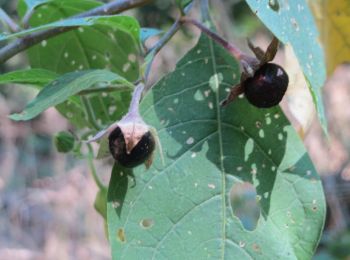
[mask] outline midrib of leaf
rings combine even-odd
[[[221,258],[224,259],[225,257],[225,252],[226,230],[226,196],[225,198],[226,190],[226,181],[224,168],[223,157],[223,151],[222,134],[221,115],[219,95],[219,86],[218,77],[215,77],[215,85],[216,89],[215,94],[216,101],[217,123],[218,140],[220,152],[219,156],[221,173],[222,189],[222,194],[221,192],[222,200],[222,249]],[[208,39],[210,48],[210,52],[212,57],[212,61],[213,71],[216,76],[217,74],[216,62],[213,44],[212,40]]]
[[[59,51],[60,55],[58,55],[62,57],[63,56],[63,52],[67,45],[70,41],[67,40],[62,46],[60,50]],[[59,59],[61,60],[56,63],[54,71],[57,71],[62,60],[66,63],[64,59]]]

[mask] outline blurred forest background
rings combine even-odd
[[[104,221],[93,208],[97,188],[91,176],[86,160],[69,155],[57,153],[52,140],[53,135],[62,130],[75,131],[57,111],[50,109],[30,122],[12,122],[6,116],[20,110],[37,93],[34,89],[12,85],[0,86],[0,260],[5,259],[110,259],[110,251],[104,231]],[[328,140],[323,134],[316,117],[312,100],[302,73],[292,51],[288,46],[283,46],[278,53],[276,63],[283,64],[290,77],[290,83],[287,95],[283,100],[282,107],[299,132],[323,181],[328,204],[328,212],[325,231],[314,259],[350,259],[350,234],[349,230],[350,212],[350,111],[349,107],[350,93],[350,65],[339,65],[329,77],[324,88],[324,101],[328,118],[329,132]],[[253,14],[245,2],[240,0],[215,1],[212,14],[219,33],[245,50],[247,36],[257,45],[265,48],[271,38],[270,34]],[[177,60],[195,44],[199,32],[195,28],[187,27],[177,34],[158,56],[152,70],[151,81],[155,82],[165,73],[174,69]],[[137,17],[142,27],[154,27],[166,30],[170,27],[178,11],[171,0],[158,0],[153,3],[128,13]],[[0,66],[0,73],[28,67],[25,55],[20,54]],[[108,184],[111,165],[104,161],[97,161],[96,165],[98,174]],[[7,11],[12,17],[16,17],[16,1],[0,0],[0,7]],[[158,39],[151,39],[146,43],[150,46]],[[0,30],[4,31],[4,25],[0,23]],[[199,16],[195,11],[190,15]]]

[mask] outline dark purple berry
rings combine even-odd
[[[251,104],[257,107],[262,108],[269,108],[278,105],[282,99],[287,89],[289,81],[287,74],[282,67],[276,64],[272,63],[266,63],[259,68],[255,73],[253,77],[247,79],[241,84],[244,84],[244,92],[246,97]]]
[[[116,127],[109,136],[109,148],[113,158],[123,166],[128,168],[132,168],[137,166],[143,163],[148,159],[149,159],[151,155],[155,148],[155,139],[151,132],[147,131],[133,149],[128,154],[125,141],[124,136],[120,128],[121,127]]]

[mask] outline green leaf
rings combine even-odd
[[[148,39],[154,36],[156,36],[164,32],[158,29],[152,28],[141,28],[140,32],[140,36],[141,42],[145,42]]]
[[[62,74],[73,71],[89,69],[108,69],[133,82],[139,78],[139,54],[140,50],[139,45],[140,29],[137,21],[132,17],[119,16],[118,21],[115,26],[105,25],[96,25],[85,27],[59,35],[33,47],[28,50],[29,61],[32,68],[44,68]],[[57,1],[52,1],[36,8],[34,13],[30,20],[31,27],[39,26],[66,18],[91,9],[100,6],[100,2],[88,0],[61,0]],[[130,91],[118,91],[113,92],[94,94],[89,94],[91,106],[102,126],[110,123],[121,117],[127,110],[130,99]],[[58,110],[73,124],[78,128],[87,127],[91,127],[90,123],[84,117],[84,112],[79,101],[74,103],[60,104]]]
[[[17,12],[19,16],[23,18],[25,15],[26,14],[30,14],[29,12],[33,11],[35,8],[41,5],[45,4],[49,2],[57,1],[59,0],[18,0],[17,5]]]
[[[14,83],[19,84],[26,84],[43,86],[54,80],[54,79],[58,77],[58,74],[54,72],[48,70],[42,69],[28,69],[26,70],[19,70],[0,75],[0,84]]]
[[[94,21],[100,21],[100,24],[86,27],[81,27],[77,30],[67,32],[45,41],[29,49],[28,54],[30,63],[33,68],[42,68],[54,71],[60,74],[78,70],[93,69],[108,69],[124,77],[130,81],[134,81],[138,79],[139,75],[139,68],[138,64],[140,28],[136,19],[126,16],[115,16],[108,18],[90,18]],[[54,1],[37,7],[30,21],[31,27],[44,26],[49,23],[55,22],[102,5],[95,1],[79,0],[71,1],[63,0],[61,1]]]
[[[28,84],[33,86],[37,86],[39,90],[40,89],[51,82],[59,76],[58,74],[48,70],[42,69],[29,69],[25,70],[21,70],[15,71],[0,75],[0,84],[14,83],[17,84]],[[89,122],[86,120],[85,115],[84,109],[80,101],[79,97],[71,97],[66,101],[56,106],[56,109],[65,117],[70,120],[73,125],[78,128],[91,127]],[[74,111],[74,113],[71,112]]]
[[[102,25],[110,26],[111,28],[123,30],[131,33],[135,37],[135,41],[139,40],[137,34],[139,31],[138,25],[134,18],[127,16],[110,15],[112,16],[96,16],[80,18],[72,18],[50,23],[32,28],[15,33],[11,34],[0,34],[0,42],[2,41],[20,37],[36,32],[54,28],[75,27],[83,26]]]
[[[296,0],[291,3],[287,1],[269,0],[264,1],[246,0],[252,10],[272,33],[285,44],[291,44],[301,67],[307,80],[310,84],[310,88],[314,101],[323,129],[327,134],[327,125],[322,98],[322,88],[325,82],[326,76],[326,71],[324,59],[324,54],[319,39],[319,35],[312,14],[305,0]]]
[[[134,168],[135,183],[122,183],[120,173],[125,170],[114,168],[109,186],[107,216],[113,259],[306,259],[310,259],[318,243],[323,226],[325,215],[325,201],[320,179],[299,137],[279,107],[268,109],[259,109],[249,104],[245,98],[239,98],[227,107],[221,109],[220,101],[225,98],[230,87],[238,82],[240,74],[238,63],[223,49],[202,35],[198,43],[177,65],[176,70],[159,81],[142,101],[141,110],[145,121],[156,128],[163,148],[165,161],[163,165],[158,155],[149,171],[142,166]],[[242,183],[248,183],[255,186],[261,214],[255,229],[251,231],[243,228],[244,216],[238,216],[231,199],[232,187]],[[113,207],[113,202],[120,202],[120,197],[124,203],[121,207]]]
[[[114,164],[111,175],[110,183],[108,188],[107,203],[107,219],[108,233],[109,239],[113,244],[117,239],[121,243],[125,243],[124,231],[117,222],[112,220],[111,217],[120,218],[123,206],[124,206],[127,190],[129,183],[129,179],[133,177],[133,173],[131,169],[122,168],[120,165]],[[117,252],[118,248],[112,245],[112,255],[113,259],[117,259],[121,252]]]
[[[94,203],[94,207],[96,210],[104,219],[105,221],[107,218],[107,189],[103,188],[104,189],[101,189],[97,192]]]
[[[86,117],[85,111],[81,101],[78,96],[71,96],[68,100],[64,102],[59,104],[55,107],[63,116],[69,120],[71,124],[75,126],[77,128],[85,128],[83,127],[93,128],[93,127]]]
[[[125,86],[120,86],[120,91],[116,91],[107,93],[102,91],[102,94],[97,93],[97,94],[89,96],[91,105],[92,105],[96,118],[98,118],[105,127],[112,123],[121,118],[126,112],[129,106],[132,87],[125,91]]]
[[[28,9],[31,10],[38,6],[51,1],[53,0],[24,0],[24,1],[26,4]]]
[[[104,70],[86,70],[88,71],[83,71],[68,73],[58,78],[45,87],[38,95],[38,96],[27,105],[23,112],[18,114],[14,114],[10,115],[10,118],[17,121],[22,120],[28,120],[33,118],[51,106],[55,106],[67,100],[71,96],[78,93],[83,90],[91,87],[97,83],[104,82],[110,83],[113,82],[117,82],[122,84],[129,85],[131,88],[133,85],[127,81],[127,80],[112,72]],[[71,111],[72,114],[75,111]]]

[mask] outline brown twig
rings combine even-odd
[[[0,50],[0,64],[6,61],[17,54],[42,41],[58,35],[71,30],[76,29],[76,27],[58,27],[30,34],[16,40],[10,43],[1,49]],[[92,16],[103,15],[115,14],[120,13],[126,10],[141,6],[146,4],[153,0],[121,0],[117,1],[114,1],[96,8],[69,18],[80,18]]]

